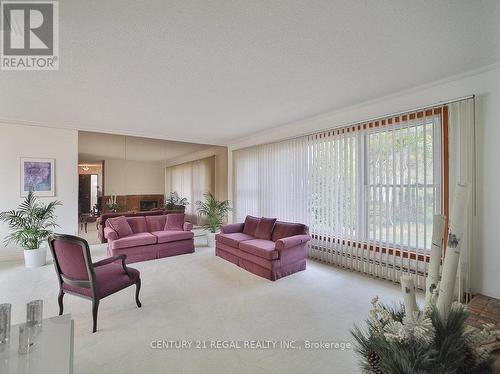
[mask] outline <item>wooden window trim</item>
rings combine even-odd
[[[314,234],[310,236],[314,239],[321,240],[325,240],[330,243],[332,242],[338,244],[352,246],[356,248],[369,249],[370,251],[379,252],[383,254],[396,255],[397,257],[408,258],[408,257],[412,260],[417,259],[422,262],[429,262],[430,258],[430,255],[408,250],[391,247],[375,244],[370,244],[357,241],[341,239],[336,239],[331,237]]]
[[[443,188],[442,199],[443,213],[445,217],[445,222],[444,249],[444,253],[446,252],[448,236],[447,233],[448,233],[449,203],[449,137],[448,114],[448,108],[446,105],[443,109],[443,113],[441,117],[442,129],[442,149],[443,147],[442,156],[442,184]]]

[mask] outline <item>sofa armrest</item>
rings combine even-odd
[[[233,224],[226,224],[221,226],[221,233],[227,234],[231,233],[235,233],[242,232],[243,230],[243,223],[237,223]]]
[[[115,240],[119,238],[118,234],[116,231],[109,227],[105,227],[104,230],[104,237],[109,240]]]
[[[192,231],[193,228],[193,224],[189,222],[184,222],[183,227],[183,231]]]
[[[278,250],[282,250],[290,248],[306,243],[311,240],[311,236],[307,234],[302,234],[304,235],[297,235],[280,239],[276,241],[276,249]]]

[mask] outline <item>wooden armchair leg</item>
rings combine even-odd
[[[139,309],[142,305],[139,299],[139,294],[141,286],[141,282],[140,278],[139,278],[136,283],[136,295],[135,295],[137,307],[139,307]]]
[[[64,309],[63,305],[63,301],[64,293],[61,288],[58,297],[59,311],[59,315],[62,315],[63,313],[63,309]]]
[[[93,331],[91,332],[95,333],[97,330],[97,318],[98,314],[99,300],[93,300],[92,312],[93,318]]]

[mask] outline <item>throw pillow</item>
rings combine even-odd
[[[299,235],[307,233],[306,226],[303,224],[295,223],[281,222],[277,222],[274,227],[271,240],[275,242],[280,239],[292,236]]]
[[[255,233],[255,237],[260,239],[269,240],[271,239],[273,228],[276,221],[276,218],[266,218],[262,217],[259,222]]]
[[[249,235],[255,236],[256,231],[260,220],[260,218],[248,215],[245,220],[243,229],[243,233]]]
[[[167,231],[183,231],[184,220],[185,218],[185,214],[181,213],[173,213],[171,214],[167,214],[165,229]]]
[[[107,220],[107,224],[115,231],[117,232],[119,238],[128,236],[133,234],[133,232],[125,216],[121,216],[117,217],[111,218]]]

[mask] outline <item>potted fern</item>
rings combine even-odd
[[[218,201],[211,192],[204,193],[205,201],[197,201],[196,204],[198,214],[207,218],[207,222],[204,226],[207,230],[207,242],[209,247],[215,246],[215,236],[217,232],[219,232],[220,227],[225,221],[229,212],[231,209],[229,200]]]
[[[12,242],[22,247],[24,251],[25,266],[29,268],[38,267],[45,265],[47,249],[45,241],[52,232],[53,228],[57,227],[55,211],[56,207],[62,205],[60,201],[53,201],[46,204],[41,203],[37,198],[34,192],[30,191],[23,202],[18,206],[17,210],[6,211],[0,213],[0,221],[6,222],[9,225],[10,233],[5,239],[5,246]]]

